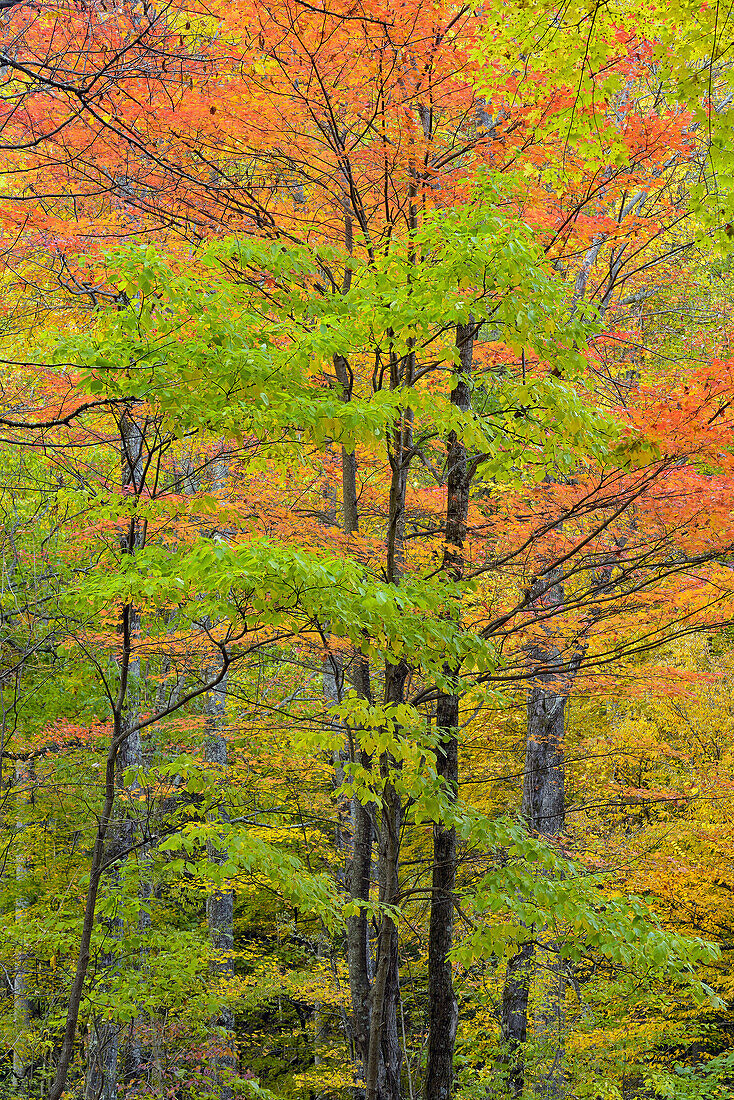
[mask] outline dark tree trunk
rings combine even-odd
[[[140,618],[135,608],[130,606],[128,611],[129,649],[126,658],[126,694],[122,701],[121,730],[123,737],[115,763],[115,779],[118,795],[124,792],[126,770],[142,766],[141,734],[136,728],[140,700],[139,696],[140,664],[133,647],[140,634]],[[120,1025],[113,1020],[93,1018],[89,1038],[89,1052],[85,1085],[85,1100],[117,1100],[120,1044]],[[121,466],[122,488],[136,498],[140,495],[145,477],[144,447],[145,441],[144,428],[127,409],[120,418]],[[109,868],[107,879],[109,892],[113,894],[121,890],[125,863],[136,839],[137,825],[133,809],[120,810],[111,823],[106,858]],[[102,957],[102,968],[111,973],[118,965],[119,945],[124,933],[123,920],[116,916],[105,920],[107,949]],[[124,554],[132,555],[145,543],[145,526],[133,515],[120,545]]]
[[[523,1049],[527,1036],[529,989],[533,955],[533,944],[529,942],[520,946],[519,951],[508,960],[505,982],[503,990],[501,1024],[501,1033],[507,1049],[507,1095],[512,1098],[521,1098],[524,1087],[524,1060]]]
[[[455,878],[456,872],[456,830],[439,822],[434,825],[432,884],[428,954],[428,1006],[429,1028],[426,1076],[426,1100],[448,1100],[452,1092],[454,1050],[458,1019],[458,1005],[453,986],[449,953],[453,943]],[[448,740],[437,749],[438,772],[447,783],[447,790],[456,792],[458,785],[458,743],[456,733],[459,709],[457,696],[441,696],[438,703],[437,726],[451,732]]]
[[[403,1063],[403,1053],[399,1039],[397,1023],[401,1009],[401,987],[399,983],[399,947],[397,927],[391,916],[384,916],[382,922],[381,933],[377,948],[377,969],[380,965],[384,954],[387,963],[384,987],[382,994],[382,1010],[379,1014],[381,1036],[380,1041],[382,1064],[380,1100],[399,1100],[401,1096],[401,1070]],[[398,872],[403,822],[401,797],[392,785],[388,785],[385,795],[381,836],[381,848],[383,872],[381,878],[383,900],[389,905],[397,905],[399,898]]]
[[[373,976],[373,967],[368,910],[362,909],[347,920],[347,954],[352,1010],[352,1035],[354,1046],[355,1060],[360,1068],[362,1082],[366,1082],[371,1026],[371,995]],[[352,797],[350,807],[352,831],[352,845],[351,858],[347,867],[347,886],[353,901],[370,902],[373,848],[377,807],[375,803],[364,805],[357,797]],[[356,689],[363,698],[371,703],[372,697],[368,661],[358,656],[354,680]],[[372,767],[372,756],[358,748],[356,762],[368,772]]]
[[[355,452],[342,448],[342,475],[344,510],[344,528],[347,533],[356,533],[358,529],[357,488],[357,465]]]
[[[366,1100],[400,1100],[402,1056],[398,1023],[400,1011],[399,948],[398,928],[392,916],[383,910],[378,930],[375,972],[370,995],[369,1039],[365,1075]],[[413,451],[413,413],[406,408],[390,432],[388,440],[388,459],[391,471],[385,571],[388,584],[401,584],[404,557],[405,504],[408,472]],[[404,810],[394,781],[400,766],[388,751],[380,757],[380,772],[383,783],[378,840],[378,875],[380,904],[397,907],[400,899],[399,862]],[[392,705],[403,704],[410,669],[401,657],[396,663],[387,662],[385,666],[385,703]],[[414,354],[399,357],[390,349],[390,389],[394,391],[413,382],[415,367]],[[357,946],[361,957],[361,942]]]
[[[115,856],[116,843],[114,814],[119,775],[118,756],[132,731],[125,721],[125,714],[131,658],[131,622],[135,621],[132,606],[124,605],[122,612],[122,655],[120,663],[120,682],[117,695],[113,705],[113,733],[105,763],[104,802],[98,821],[90,868],[89,882],[83,918],[79,950],[75,972],[70,991],[64,1031],[54,1079],[50,1087],[48,1100],[59,1100],[65,1090],[69,1067],[74,1053],[78,1020],[91,953],[91,942],[95,921],[97,898],[104,870]],[[107,1048],[100,1066],[99,1095],[107,1087],[105,1083],[111,1081],[116,1073],[117,1047],[115,1036],[114,1048]],[[112,834],[108,849],[107,842],[108,832]],[[112,1049],[114,1049],[114,1072],[112,1065]],[[91,1086],[87,1083],[87,1096]]]
[[[376,970],[371,995],[371,1015],[365,1091],[368,1100],[400,1100],[402,1053],[399,1040],[398,1021],[400,1005],[398,928],[391,915],[383,913],[381,918],[377,946]],[[399,900],[399,859],[402,822],[402,807],[399,793],[389,779],[390,772],[395,766],[393,761],[382,758],[381,771],[387,780],[383,796],[378,848],[379,884],[379,902],[396,907]]]
[[[358,913],[349,917],[347,923],[347,961],[352,1012],[351,1023],[351,1039],[358,1083],[356,1091],[358,1095],[363,1093],[362,1085],[366,1085],[371,1030],[373,966],[370,943],[368,909],[361,909]],[[376,806],[364,804],[352,796],[349,807],[351,839],[346,868],[345,883],[353,901],[369,903],[370,899]],[[343,529],[346,536],[359,532],[359,511],[357,487],[357,462],[355,452],[341,447]],[[356,653],[351,678],[356,692],[368,702],[372,701],[369,662],[361,655]],[[344,402],[351,401],[353,379],[349,362],[344,356],[335,354],[333,362]],[[352,761],[368,771],[372,766],[372,757],[356,744],[351,744]],[[331,655],[334,678],[343,686],[344,670],[341,660],[337,655]],[[378,1051],[378,1077],[383,1059]]]
[[[453,1064],[458,1015],[458,1007],[453,985],[449,955],[453,942],[456,860],[456,829],[439,821],[434,825],[432,883],[428,957],[428,1008],[429,1026],[426,1083],[426,1100],[449,1100],[453,1085]],[[445,533],[446,545],[443,567],[454,581],[461,581],[464,572],[463,551],[466,532],[472,474],[466,448],[453,431],[447,440],[447,503]],[[460,698],[457,690],[438,692],[436,727],[443,740],[437,748],[437,773],[443,778],[447,797],[454,802],[458,796],[458,731]],[[475,331],[474,322],[457,326],[456,343],[459,353],[459,369],[451,396],[452,405],[467,412],[471,405],[470,379]],[[455,678],[459,671],[446,665],[443,671],[448,678]]]
[[[398,927],[392,917],[383,911],[378,934],[375,976],[371,994],[370,1038],[366,1071],[366,1100],[400,1100],[402,1055],[398,1027],[400,1004]],[[399,900],[399,860],[403,819],[401,797],[392,780],[399,765],[388,752],[380,758],[380,772],[384,783],[378,841],[379,902],[397,907]],[[409,460],[405,457],[412,439],[412,414],[407,409],[393,431],[389,456],[391,476],[387,538],[386,571],[388,582],[398,585],[401,581],[404,552],[405,500]],[[396,663],[387,663],[385,667],[385,703],[395,705],[404,703],[409,667],[403,658]],[[407,380],[400,377],[397,362],[391,355],[391,389]],[[409,364],[405,369],[410,379],[412,368]]]
[[[88,1064],[85,1085],[85,1100],[118,1100],[118,1069],[120,1050],[120,1025],[114,1021],[93,1018],[90,1031]],[[133,809],[120,812],[111,823],[106,855],[108,892],[114,894],[121,890],[125,864],[138,838],[138,825]],[[116,783],[118,799],[125,789],[125,774],[128,768],[139,768],[142,764],[142,750],[140,732],[134,727],[138,717],[138,701],[135,681],[139,674],[139,662],[133,655],[130,660],[129,674],[131,679],[123,728],[130,731],[121,743],[116,762]],[[106,928],[107,949],[102,956],[101,964],[110,974],[119,964],[120,942],[125,934],[121,917],[114,916],[103,921]],[[141,1059],[139,1045],[134,1041],[125,1045],[124,1057],[127,1073],[131,1076],[139,1075]],[[137,616],[132,608],[130,617],[132,638],[139,633],[139,623]]]
[[[347,956],[353,1017],[353,1039],[356,1059],[366,1074],[369,1049],[371,1014],[372,963],[369,936],[369,925],[366,911],[362,910],[348,919],[347,936]],[[351,805],[353,837],[352,856],[347,875],[347,884],[353,901],[368,901],[370,893],[373,839],[373,826],[370,810],[354,797]]]
[[[371,1020],[366,1077],[366,1100],[400,1100],[402,1055],[398,1026],[400,1007],[399,962],[399,941],[397,924],[387,912],[381,916],[377,945],[377,959],[371,998]],[[382,800],[378,846],[379,900],[383,904],[397,907],[399,900],[399,861],[403,815],[400,795],[391,779],[397,766],[390,754],[383,754],[380,763],[381,775],[385,782]],[[401,659],[397,664],[386,666],[385,698],[388,704],[403,703],[409,668]]]
[[[234,977],[234,891],[217,886],[207,899],[206,907],[209,936],[214,955],[210,970],[215,983]],[[227,742],[221,728],[225,720],[226,704],[226,678],[205,698],[205,710],[207,717],[208,734],[205,746],[205,759],[208,764],[215,766],[223,782],[228,761]],[[216,1055],[210,1069],[212,1080],[221,1100],[231,1100],[233,1090],[229,1081],[236,1071],[236,1056],[228,1045],[232,1042],[235,1024],[234,1013],[228,1005],[222,1005],[218,1015],[213,1021],[214,1026],[225,1033],[219,1039],[218,1045],[224,1047],[224,1052]],[[227,860],[227,851],[211,843],[208,847],[208,858],[213,864],[223,865]],[[217,816],[224,824],[229,820],[225,810],[220,810]]]
[[[13,998],[13,1024],[16,1040],[12,1056],[12,1089],[15,1096],[27,1096],[30,1090],[31,1063],[27,1062],[23,1052],[23,1043],[30,1021],[30,1005],[28,985],[28,967],[26,953],[20,944],[15,954],[15,968],[12,980]],[[22,930],[29,903],[26,881],[28,870],[26,831],[26,807],[30,800],[32,765],[16,760],[14,781],[16,808],[15,837],[16,848],[15,869],[18,892],[15,903],[15,919]]]
[[[357,487],[357,464],[355,452],[342,447],[341,457],[342,477],[343,525],[344,533],[353,534],[359,530],[359,521]],[[353,379],[349,362],[343,355],[335,354],[333,358],[336,376],[341,389],[342,399],[346,402],[351,401]]]

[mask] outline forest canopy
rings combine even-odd
[[[734,526],[734,85],[732,12],[717,2],[600,0],[257,0],[0,0],[0,827],[0,1096],[12,1100],[638,1100],[734,1098]]]

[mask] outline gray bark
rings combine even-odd
[[[541,838],[552,839],[563,833],[565,826],[565,773],[564,750],[565,714],[569,687],[568,677],[544,671],[543,667],[559,660],[559,652],[550,639],[547,645],[541,646],[532,654],[539,667],[528,697],[528,727],[522,811],[530,831]],[[535,1038],[547,1051],[548,1066],[534,1074],[533,1091],[538,1100],[558,1100],[564,1093],[564,1051],[562,1029],[563,971],[552,942],[540,932],[545,941],[548,958],[554,960],[544,967],[548,988],[542,993],[534,1022]],[[562,584],[554,583],[542,598],[544,609],[562,608],[564,597]],[[552,571],[541,579],[545,585],[555,579]]]
[[[527,706],[527,741],[522,804],[522,813],[529,829],[535,835],[548,838],[555,837],[562,833],[565,825],[565,783],[563,738],[565,729],[566,694],[558,691],[548,677],[541,673],[536,677],[529,694]]]
[[[551,668],[559,660],[559,652],[549,635],[548,641],[535,644],[528,654],[534,670],[527,703],[527,733],[522,802],[522,814],[531,833],[538,837],[551,839],[561,834],[565,826],[565,777],[564,754],[565,713],[568,690],[567,678],[558,675]],[[508,1047],[511,1096],[521,1096],[525,1083],[523,1048],[527,1036],[529,991],[535,962],[535,950],[532,940],[528,940],[508,963],[507,974],[503,992],[502,1035]],[[562,1002],[562,975],[559,963],[550,967],[553,987],[552,1005],[546,997],[536,1017],[536,1031],[541,1041],[546,1039],[556,1047],[551,1067],[545,1075],[538,1073],[533,1083],[533,1091],[537,1097],[555,1100],[563,1094],[563,1048],[559,1029],[550,1029],[547,1022],[552,1018],[558,1019]],[[562,608],[565,592],[551,570],[539,578],[535,585],[538,592],[537,606],[545,611]]]

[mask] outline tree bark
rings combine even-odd
[[[398,1022],[400,1007],[398,928],[392,914],[382,911],[379,927],[375,976],[371,993],[371,1016],[365,1087],[367,1100],[400,1100],[402,1051],[399,1039]],[[380,772],[384,783],[378,840],[379,904],[397,906],[399,899],[399,862],[402,826],[402,802],[392,778],[398,765],[389,753],[383,753],[380,760]],[[402,517],[404,510],[405,475],[401,459],[393,462],[390,520],[388,535],[388,578],[394,583],[399,582],[402,560]],[[385,665],[385,702],[390,705],[403,703],[409,669],[405,660],[401,659],[397,663]]]
[[[131,604],[128,609],[129,644],[127,653],[125,675],[126,692],[121,704],[121,731],[124,735],[115,762],[115,783],[120,794],[125,790],[125,773],[128,768],[142,766],[141,733],[135,728],[140,704],[139,691],[140,663],[134,652],[134,642],[140,631],[139,615]],[[85,1100],[118,1100],[119,1026],[113,1019],[92,1019],[85,1087]],[[145,441],[144,430],[130,411],[125,410],[120,420],[121,466],[121,479],[123,491],[136,498],[140,495],[145,477],[144,451]],[[132,849],[137,828],[133,813],[128,807],[115,817],[110,827],[110,838],[107,851],[107,862],[111,864],[108,880],[111,893],[119,892],[122,884],[122,865]],[[115,916],[105,921],[110,946],[102,955],[102,968],[110,973],[117,966],[119,947],[124,931],[122,918]],[[144,525],[133,515],[130,519],[121,546],[124,554],[133,554],[143,545],[145,538]]]
[[[367,1082],[372,1018],[373,963],[367,909],[361,908],[359,912],[349,917],[347,923],[347,960],[352,1011],[351,1033],[358,1080],[356,1095],[363,1094]],[[355,796],[350,799],[351,850],[346,869],[345,882],[352,901],[370,903],[373,849],[375,832],[374,819],[377,808],[375,804],[365,805]],[[349,536],[359,532],[359,508],[357,488],[357,462],[355,452],[341,447],[343,531]],[[351,676],[354,688],[363,699],[372,702],[372,693],[369,661],[358,652],[354,658],[354,668]],[[353,380],[348,360],[338,353],[334,358],[335,373],[345,402],[351,400]],[[355,743],[352,747],[354,762],[369,772],[372,767],[372,757]],[[344,669],[336,655],[332,655],[334,680],[340,675],[343,683]],[[375,1053],[377,1060],[376,1076],[382,1080],[382,1051],[378,1048]]]
[[[217,886],[207,899],[207,918],[210,941],[214,952],[210,973],[215,982],[222,982],[234,976],[234,891]],[[226,740],[221,730],[226,708],[226,679],[204,699],[209,729],[205,749],[205,760],[223,774],[228,764]],[[233,1090],[229,1081],[236,1071],[236,1056],[228,1045],[233,1035],[235,1026],[234,1013],[228,1005],[222,1005],[218,1016],[213,1022],[223,1033],[224,1049],[217,1052],[211,1067],[212,1077],[221,1100],[231,1100]],[[208,858],[213,864],[222,866],[227,860],[227,852],[212,844],[208,846]],[[224,823],[228,820],[226,812],[220,809],[218,816]]]
[[[371,1000],[371,1022],[366,1077],[366,1100],[399,1100],[401,1094],[400,1079],[402,1056],[398,1028],[400,1002],[398,929],[392,914],[382,912],[377,944],[377,960]],[[381,773],[385,781],[378,843],[379,899],[381,904],[396,906],[399,900],[399,861],[402,821],[401,797],[389,777],[396,763],[385,754],[381,761]],[[391,679],[394,690],[402,692],[408,668],[402,662]]]
[[[451,964],[449,956],[453,941],[456,864],[456,829],[439,821],[433,827],[433,862],[428,954],[428,1007],[429,1027],[425,1090],[426,1100],[449,1100],[453,1085],[453,1061],[458,1018],[458,1004],[453,986]],[[455,800],[458,788],[458,742],[456,734],[459,713],[458,696],[441,696],[438,700],[436,727],[449,733],[448,739],[437,750],[437,770],[444,780],[449,797]]]
[[[533,945],[531,941],[521,945],[517,953],[508,960],[502,1000],[501,1021],[501,1035],[507,1049],[506,1059],[507,1071],[506,1087],[508,1096],[519,1100],[524,1091],[525,1073],[523,1049],[527,1036],[529,992],[533,955]]]
[[[567,676],[560,676],[547,668],[560,659],[559,651],[549,638],[549,643],[540,646],[532,655],[539,667],[530,691],[528,701],[528,729],[522,809],[529,830],[535,835],[547,839],[558,837],[565,829],[565,771],[564,750],[565,716],[569,685]],[[564,1048],[562,1035],[563,969],[557,955],[545,968],[550,978],[550,986],[541,994],[534,1025],[535,1039],[551,1050],[552,1060],[549,1067],[534,1074],[533,1091],[538,1100],[558,1100],[564,1093]],[[542,578],[543,586],[552,585],[541,599],[544,609],[555,608],[562,609],[564,598],[563,585],[556,580],[556,571],[551,571]],[[545,937],[550,960],[555,945]]]
[[[400,1100],[402,1055],[398,1024],[400,1005],[398,928],[392,914],[382,911],[379,927],[375,976],[371,993],[371,1015],[365,1086],[367,1100]],[[398,765],[389,752],[380,757],[380,771],[383,785],[378,843],[379,902],[384,905],[397,906],[399,901],[399,862],[403,816],[401,797],[393,781]],[[386,555],[386,573],[388,582],[397,585],[402,579],[405,503],[413,420],[411,410],[405,410],[392,432],[389,453],[391,476]],[[385,703],[392,706],[404,703],[409,667],[402,657],[395,663],[387,662],[385,668]],[[391,389],[412,381],[413,365],[409,358],[402,368],[391,352]]]
[[[543,677],[539,676],[530,691],[527,706],[528,724],[522,812],[530,831],[536,835],[548,838],[557,836],[563,832],[565,821],[565,781],[563,740],[567,697],[544,685]]]
[[[527,702],[527,732],[522,803],[522,814],[532,834],[550,839],[562,833],[565,826],[565,785],[564,752],[565,712],[568,690],[567,680],[551,668],[561,658],[558,649],[550,639],[533,647],[528,656],[535,668]],[[538,587],[546,590],[540,598],[543,610],[562,609],[564,597],[563,586],[555,578],[555,570],[540,577]]]
[[[425,1092],[427,1100],[449,1100],[453,1085],[453,1065],[458,1016],[458,1006],[453,985],[449,955],[453,942],[456,863],[456,829],[440,821],[434,825],[432,883],[428,957],[428,1007],[429,1029]],[[445,535],[446,545],[443,568],[456,583],[463,578],[464,566],[463,550],[467,526],[471,478],[471,468],[466,448],[455,432],[450,432],[447,443],[447,497]],[[457,689],[438,693],[435,727],[443,739],[436,752],[437,773],[444,780],[446,797],[454,804],[458,797],[459,768],[458,755],[459,694]],[[465,412],[471,408],[470,379],[476,326],[470,318],[469,324],[456,326],[456,343],[459,354],[459,364],[451,396],[452,405]],[[446,664],[443,670],[448,679],[456,679],[459,670]]]
[[[559,661],[559,651],[550,638],[531,647],[529,658],[534,670],[527,703],[527,731],[522,803],[522,814],[531,833],[540,838],[551,839],[561,834],[565,826],[565,775],[564,752],[565,712],[568,689],[567,679],[553,670],[553,665]],[[521,1096],[525,1083],[523,1048],[527,1036],[529,991],[534,961],[535,950],[533,941],[521,945],[519,952],[508,962],[507,975],[503,992],[502,1032],[509,1049],[511,1096]],[[536,1096],[556,1100],[563,1092],[563,1053],[561,1039],[557,1034],[550,1040],[557,1046],[552,1065],[546,1076],[538,1074],[532,1086]],[[564,591],[555,571],[551,570],[536,581],[537,603],[544,611],[563,608]],[[562,998],[562,973],[558,965],[551,968],[554,978],[553,1005],[543,1004],[537,1015],[538,1033],[542,1038],[550,1034],[549,1019],[558,1019]]]
[[[13,1011],[14,1039],[12,1061],[12,1077],[14,1093],[19,1096],[27,1096],[29,1091],[29,1075],[31,1067],[27,1062],[24,1051],[30,1020],[27,960],[21,938],[15,954],[15,971],[13,977]],[[28,906],[28,897],[24,885],[28,871],[25,837],[26,825],[25,807],[29,801],[29,789],[31,782],[31,767],[19,761],[15,763],[16,809],[16,847],[15,868],[18,891],[15,904],[15,918],[18,930],[22,931]]]
[[[342,477],[343,524],[345,534],[355,534],[359,528],[359,520],[357,486],[357,463],[355,451],[342,447],[341,455]],[[342,397],[345,402],[351,401],[352,385],[352,378],[351,371],[348,361],[344,356],[335,354],[333,358],[336,376],[342,390]]]
[[[359,913],[349,917],[347,928],[347,957],[353,1020],[353,1038],[356,1058],[359,1062],[366,1078],[371,1026],[371,992],[373,975],[367,911],[361,908]],[[352,901],[369,902],[370,897],[373,839],[374,829],[369,807],[363,805],[355,796],[352,800],[351,809],[353,837],[352,846],[352,856],[347,873],[347,883]],[[372,761],[363,752],[360,757],[361,766],[369,767]]]
[[[217,886],[207,899],[207,919],[209,936],[214,955],[211,967],[211,975],[215,982],[224,982],[234,977],[234,891]],[[204,698],[204,708],[207,719],[207,736],[204,749],[204,761],[216,768],[224,784],[228,759],[227,741],[222,728],[226,719],[227,677],[225,676]],[[233,1090],[230,1083],[237,1070],[237,1057],[231,1045],[234,1038],[235,1023],[234,1012],[227,1004],[221,1005],[219,1013],[213,1022],[220,1031],[218,1046],[211,1068],[212,1079],[221,1100],[232,1100]],[[225,461],[217,461],[213,469],[214,488],[223,490],[229,472]],[[216,845],[208,844],[208,858],[213,864],[221,866],[227,861],[227,852]],[[221,808],[216,817],[224,824],[229,823],[229,815]]]

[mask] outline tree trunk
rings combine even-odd
[[[232,889],[223,889],[217,886],[207,899],[207,918],[210,941],[214,952],[211,971],[214,982],[222,982],[234,976],[234,894]],[[227,765],[227,742],[220,730],[225,715],[226,699],[226,681],[222,681],[215,690],[208,695],[205,705],[208,717],[209,731],[205,747],[205,761],[216,766],[223,775]],[[228,1081],[236,1071],[236,1057],[229,1047],[234,1031],[235,1024],[234,1013],[229,1006],[223,1004],[217,1018],[213,1021],[216,1027],[227,1034],[222,1036],[224,1051],[216,1054],[212,1068],[212,1076],[221,1100],[232,1100],[232,1088]],[[227,861],[227,852],[214,845],[209,845],[208,856],[212,863],[222,865]],[[223,822],[228,820],[226,813],[220,810],[219,817]]]
[[[565,826],[565,772],[563,743],[568,686],[567,679],[552,667],[560,661],[559,651],[549,636],[549,641],[536,644],[529,653],[534,672],[527,703],[527,732],[522,803],[522,814],[531,833],[537,837],[551,839],[562,833]],[[534,961],[534,944],[528,941],[509,962],[503,995],[503,1037],[509,1046],[511,1095],[520,1096],[526,1083],[522,1049],[527,1037],[529,989]],[[560,1017],[562,1002],[562,972],[559,964],[550,965],[551,990],[543,999],[536,1017],[536,1032],[539,1039],[550,1043],[554,1049],[552,1064],[547,1074],[538,1073],[532,1083],[536,1097],[557,1100],[563,1093],[563,1046],[560,1034]],[[552,570],[540,577],[534,586],[538,593],[536,604],[545,611],[563,608],[564,592],[556,571]]]
[[[371,1026],[371,993],[373,973],[367,912],[362,908],[359,913],[348,918],[347,931],[347,957],[353,1020],[352,1024],[355,1055],[366,1078]],[[369,902],[370,894],[373,838],[374,829],[369,807],[365,806],[356,798],[352,798],[351,807],[353,840],[351,861],[347,873],[347,884],[352,900],[356,902]],[[369,767],[372,761],[362,752],[360,759],[362,766]]]
[[[89,1043],[89,1053],[85,1086],[85,1100],[117,1100],[118,1090],[119,1033],[121,1028],[114,1020],[92,1019]],[[124,864],[137,839],[138,823],[130,811],[125,810],[111,822],[105,862],[110,865],[107,877],[109,894],[119,893],[122,883]],[[122,742],[116,759],[115,780],[118,798],[125,789],[125,773],[128,768],[139,768],[142,764],[142,751],[140,733],[133,728],[137,719],[138,693],[133,689],[128,696],[130,705],[125,714],[125,727],[130,731]],[[119,946],[124,934],[123,918],[115,916],[104,920],[109,944],[101,959],[102,970],[111,973],[118,964]],[[139,1058],[136,1065],[130,1051],[126,1049],[125,1058],[135,1076],[139,1073]],[[129,663],[129,676],[139,676],[139,661],[133,657]],[[131,633],[136,636],[139,631],[139,620],[131,608]],[[107,984],[102,976],[101,985]]]
[[[558,692],[558,677],[540,671],[534,679],[527,702],[527,741],[522,804],[522,813],[529,830],[535,835],[547,838],[555,837],[562,833],[565,825],[565,779],[563,742],[565,727],[566,692]],[[551,656],[546,652],[542,656],[553,661],[559,657],[555,650]]]
[[[349,917],[347,924],[347,957],[352,1008],[352,1035],[356,1060],[361,1069],[362,1082],[366,1082],[372,1018],[371,994],[374,972],[367,910],[361,908],[359,913]],[[352,834],[351,858],[347,866],[346,883],[352,900],[356,902],[369,902],[371,889],[373,845],[375,833],[374,819],[377,813],[376,802],[365,805],[356,797],[352,797],[350,807]],[[368,661],[358,656],[355,685],[361,697],[371,703],[372,697]],[[356,762],[368,772],[372,767],[372,756],[361,749],[356,749]]]
[[[214,982],[225,982],[234,976],[234,891],[217,886],[207,899],[207,917],[209,936],[214,953],[211,971]],[[204,756],[206,762],[216,767],[224,782],[228,760],[227,741],[222,730],[226,717],[227,678],[223,677],[213,691],[206,693],[204,707],[207,718],[207,734]],[[212,1078],[221,1100],[231,1100],[233,1090],[230,1082],[237,1069],[237,1058],[233,1047],[235,1024],[234,1013],[228,1005],[222,1005],[218,1017],[212,1022],[220,1031],[218,1050],[211,1068]],[[213,471],[214,487],[220,491],[224,486],[229,472],[225,462],[216,462]],[[210,862],[222,866],[227,860],[227,851],[211,844],[207,847]],[[225,810],[219,810],[218,819],[228,824],[229,818]]]
[[[507,1066],[506,1088],[508,1097],[519,1098],[523,1095],[525,1077],[523,1048],[527,1037],[529,990],[533,956],[533,944],[528,942],[521,945],[517,953],[508,960],[502,1000],[501,1023],[501,1036],[507,1048],[506,1062]]]
[[[382,913],[377,944],[377,961],[371,999],[371,1020],[366,1077],[366,1100],[399,1100],[401,1094],[400,1079],[402,1052],[399,1040],[398,1023],[400,1000],[399,977],[399,946],[397,925],[390,914]],[[386,781],[384,789],[378,846],[379,903],[395,906],[399,900],[399,860],[402,819],[401,797],[388,777],[396,764],[385,755],[381,762],[381,772]],[[408,669],[404,665],[403,682]]]
[[[357,488],[357,463],[355,451],[342,447],[341,456],[342,482],[343,528],[346,534],[355,534],[359,528],[359,518]],[[343,355],[335,354],[333,358],[336,377],[341,389],[341,395],[344,402],[350,402],[352,394],[353,378],[348,360]]]
[[[30,1082],[29,1078],[30,1066],[27,1062],[24,1051],[30,1020],[27,961],[22,934],[15,954],[15,971],[13,977],[13,1013],[14,1035],[12,1062],[13,1091],[17,1096],[28,1096]],[[25,841],[26,819],[25,807],[29,801],[29,789],[31,782],[31,768],[19,761],[15,764],[16,808],[16,855],[15,860],[18,891],[15,904],[15,918],[18,930],[22,932],[28,905],[28,899],[24,883],[28,871]]]
[[[140,703],[139,693],[140,663],[134,652],[134,643],[140,632],[140,620],[136,611],[131,605],[128,610],[129,647],[125,672],[126,690],[121,710],[121,731],[123,735],[115,763],[115,784],[119,794],[125,790],[125,772],[129,768],[142,766],[142,750],[140,732],[135,729]],[[89,1052],[85,1085],[85,1100],[116,1100],[118,1092],[119,1026],[113,1019],[92,1019],[89,1043]],[[125,411],[120,420],[121,464],[122,489],[134,497],[140,496],[145,476],[144,452],[144,430],[131,413]],[[122,880],[122,866],[134,844],[138,824],[127,807],[111,822],[106,861],[110,866],[108,881],[110,893],[120,892]],[[119,916],[105,920],[110,945],[102,957],[102,969],[111,972],[117,965],[120,942],[124,933],[123,921]],[[144,541],[144,527],[134,515],[130,520],[122,544],[123,553],[134,554]]]
[[[358,913],[349,917],[347,923],[347,960],[352,1011],[351,1032],[358,1082],[356,1094],[364,1094],[361,1085],[366,1085],[369,1058],[372,1014],[373,965],[367,909],[361,909]],[[374,819],[377,809],[375,804],[365,805],[353,796],[350,801],[351,849],[346,868],[345,883],[354,902],[370,902],[373,844],[375,832]],[[357,462],[355,452],[341,447],[343,528],[346,535],[353,535],[359,531],[359,510],[357,490]],[[360,654],[355,654],[352,680],[354,688],[363,699],[372,702],[372,694],[369,661]],[[350,366],[345,356],[334,355],[335,372],[345,402],[351,400],[352,378]],[[355,758],[353,762],[368,770],[372,769],[372,757],[355,743],[352,748]],[[343,684],[344,670],[336,655],[332,655],[334,679],[340,675]],[[382,1079],[382,1053],[377,1049],[377,1078]]]
[[[402,1051],[399,1039],[400,988],[399,983],[399,941],[397,924],[389,913],[382,912],[378,934],[375,976],[371,993],[371,1015],[365,1086],[367,1100],[400,1100]],[[389,752],[380,757],[380,773],[384,784],[382,797],[378,843],[379,902],[396,907],[399,900],[399,860],[403,819],[401,797],[392,779],[399,767]],[[402,576],[405,504],[409,459],[408,454],[412,440],[412,413],[407,409],[393,430],[389,455],[391,477],[386,555],[386,573],[389,584],[399,584]],[[394,663],[385,663],[385,703],[393,705],[403,704],[409,669],[403,658]],[[401,377],[398,362],[391,353],[391,389],[412,380],[412,363],[402,366],[406,377]]]
[[[456,859],[456,829],[438,821],[433,827],[433,861],[428,953],[428,1007],[429,1027],[425,1093],[427,1100],[448,1100],[452,1092],[454,1051],[458,1019],[458,1005],[453,986],[451,964],[449,956],[453,941]],[[448,739],[437,750],[437,770],[446,783],[446,789],[455,799],[458,786],[458,744],[457,735],[459,704],[458,696],[439,696],[436,727],[449,733]]]
[[[550,642],[532,654],[539,667],[528,697],[528,729],[522,811],[530,831],[539,837],[551,839],[561,834],[565,827],[565,773],[564,750],[565,714],[568,692],[568,677],[542,668],[560,660],[559,650]],[[562,966],[552,942],[540,932],[538,937],[545,939],[549,963],[543,966],[546,989],[541,993],[534,1023],[534,1036],[550,1065],[534,1074],[533,1091],[538,1100],[558,1100],[564,1093],[564,1050],[562,1027],[564,981]],[[542,583],[552,585],[542,598],[543,608],[562,608],[564,597],[563,586],[556,580],[556,570],[542,577]]]
[[[429,1026],[426,1083],[426,1100],[448,1100],[452,1092],[454,1051],[458,1017],[458,1007],[453,985],[449,954],[453,941],[456,862],[456,829],[439,821],[434,825],[432,883],[428,957],[428,1008]],[[447,500],[445,534],[446,545],[443,568],[454,581],[461,581],[464,571],[463,548],[466,535],[471,479],[471,470],[466,447],[453,431],[447,440]],[[445,793],[451,802],[457,801],[459,775],[458,756],[459,688],[453,691],[440,691],[437,699],[436,728],[443,739],[436,752],[437,771],[445,783]],[[468,324],[457,326],[456,343],[459,354],[459,366],[451,396],[452,404],[464,412],[471,408],[470,378],[476,325],[470,320]],[[455,679],[459,671],[446,664],[443,673],[450,679]]]

